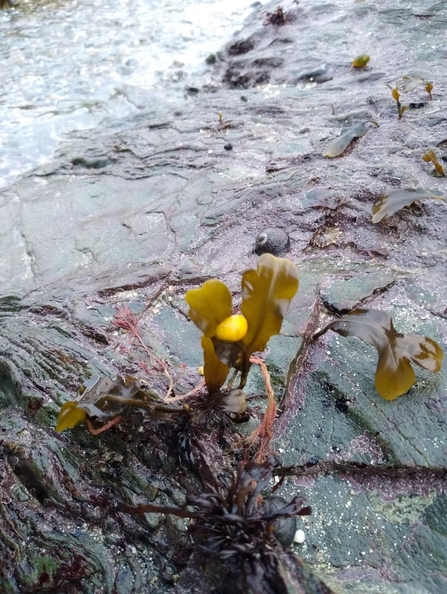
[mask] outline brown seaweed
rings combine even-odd
[[[432,372],[436,373],[440,371],[444,353],[440,346],[430,338],[416,334],[401,334],[395,330],[392,319],[386,312],[372,309],[356,309],[328,325],[314,336],[314,340],[330,329],[345,337],[354,336],[373,346],[378,351],[378,360],[375,378],[375,385],[378,392],[385,399],[392,400],[405,393],[412,387],[415,381],[415,374],[411,362]]]
[[[120,510],[134,514],[155,513],[171,514],[183,518],[190,518],[194,520],[189,526],[189,532],[193,535],[198,551],[206,557],[211,555],[224,560],[234,557],[241,560],[245,557],[256,558],[259,554],[260,549],[272,542],[278,520],[312,514],[309,506],[303,507],[303,499],[296,495],[289,504],[265,506],[261,494],[271,490],[271,480],[273,471],[277,465],[275,458],[271,457],[261,464],[253,462],[240,462],[229,486],[225,489],[207,485],[207,490],[199,494],[187,496],[185,503],[181,508],[165,507],[149,504],[133,506],[121,504]]]
[[[266,11],[265,16],[264,25],[272,24],[278,26],[284,26],[287,22],[292,20],[292,14],[288,11],[284,11],[282,7],[278,6],[275,11],[271,12]]]
[[[378,223],[383,219],[391,216],[404,207],[412,204],[415,200],[428,199],[438,199],[447,202],[447,198],[432,194],[426,190],[422,189],[399,189],[395,190],[392,190],[381,195],[379,199],[374,204],[372,208],[372,223]]]

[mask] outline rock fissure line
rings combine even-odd
[[[365,463],[357,462],[350,462],[323,461],[315,463],[311,463],[301,466],[285,466],[279,469],[274,473],[278,476],[292,476],[296,478],[316,478],[325,476],[331,474],[343,475],[343,478],[349,479],[350,477],[361,478],[378,478],[392,480],[406,480],[420,483],[425,482],[443,490],[447,491],[447,467],[406,466],[369,465]]]

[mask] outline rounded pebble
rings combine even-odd
[[[254,252],[258,255],[269,253],[278,256],[288,251],[290,247],[290,239],[288,234],[281,229],[275,228],[267,228],[260,232],[257,237],[255,243]]]
[[[228,151],[232,150],[233,149],[233,145],[230,143],[228,143],[224,145],[224,149]]]
[[[296,517],[287,517],[278,519],[273,523],[274,529],[274,536],[285,548],[289,548],[292,544],[294,540],[294,536],[296,533]],[[286,500],[281,497],[274,496],[264,501],[264,511],[267,513],[271,513],[285,507],[287,504]]]
[[[362,68],[367,65],[370,59],[369,55],[363,54],[358,56],[357,56],[353,59],[352,63],[352,67],[357,68]]]
[[[294,542],[298,544],[300,544],[304,543],[305,539],[305,534],[303,530],[299,529],[297,530],[296,531],[294,537]]]

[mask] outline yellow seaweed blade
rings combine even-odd
[[[437,373],[441,370],[444,357],[444,351],[435,341],[427,337],[416,335],[409,335],[412,336],[416,336],[418,343],[418,349],[414,352],[409,354],[412,362],[433,373]]]
[[[227,286],[222,282],[216,279],[207,280],[199,289],[191,289],[185,294],[185,299],[189,306],[189,317],[203,333],[205,336],[210,337],[214,336],[217,327],[220,323],[231,315],[232,304],[231,294]]]
[[[391,401],[404,394],[412,387],[415,381],[415,373],[408,359],[403,358],[398,361],[397,368],[388,364],[390,359],[383,358],[378,364],[375,376],[375,384],[377,392],[385,399]]]
[[[204,352],[204,375],[207,388],[210,395],[218,391],[224,384],[228,375],[230,368],[218,358],[215,352],[213,341],[209,338],[205,336],[202,336],[201,345]]]
[[[353,125],[338,137],[329,142],[322,154],[325,157],[333,158],[341,155],[347,148],[352,141],[357,138],[360,138],[366,134],[368,130],[366,126],[367,123],[373,123],[376,127],[380,127],[376,121],[370,120]]]
[[[248,322],[248,331],[242,340],[244,352],[248,358],[254,352],[264,350],[268,341],[272,336],[280,333],[282,322],[291,301],[298,290],[299,283],[297,266],[288,259],[276,257],[270,254],[264,254],[258,258],[257,269],[251,269],[244,272],[242,279],[242,299],[241,310]]]
[[[444,170],[442,166],[439,162],[433,150],[430,149],[426,151],[422,157],[423,162],[432,162],[434,166],[436,171],[440,176],[444,176],[445,174]]]
[[[85,411],[77,407],[78,402],[67,401],[62,407],[59,413],[56,428],[55,427],[56,432],[61,432],[67,429],[70,429],[79,424],[85,421],[87,415]]]

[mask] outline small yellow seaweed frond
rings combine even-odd
[[[403,114],[408,107],[409,106],[402,106],[400,102],[400,94],[396,84],[395,88],[390,86],[389,84],[385,83],[391,90],[391,94],[394,100],[396,101],[398,110],[398,119],[402,118]]]
[[[56,428],[56,432],[61,432],[67,429],[70,429],[81,423],[85,421],[87,416],[86,411],[77,407],[78,402],[68,401],[61,408],[58,418]]]
[[[397,88],[393,88],[392,91],[392,97],[397,101],[399,101],[400,97],[400,94]]]
[[[445,174],[444,170],[442,166],[439,162],[434,151],[432,149],[428,149],[424,154],[421,159],[425,162],[432,162],[435,168],[435,170],[439,176],[444,176]]]

